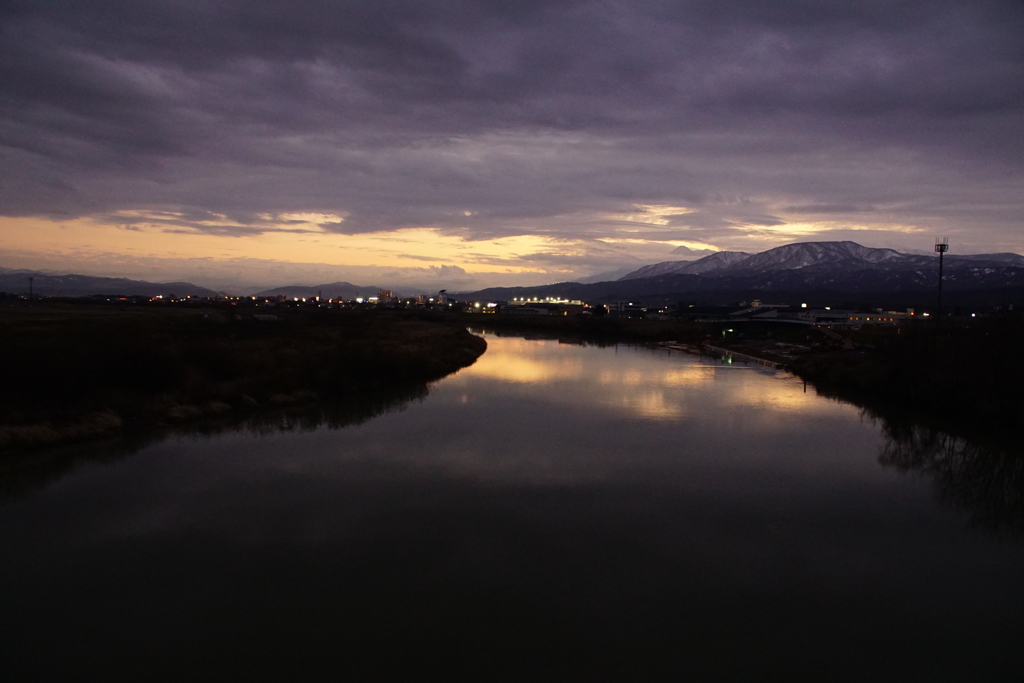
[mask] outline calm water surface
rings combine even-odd
[[[488,335],[489,350],[475,365],[433,385],[427,395],[360,423],[333,429],[320,418],[282,418],[294,430],[254,429],[169,437],[125,456],[104,443],[53,455],[53,474],[30,485],[7,482],[0,510],[0,679],[14,680],[377,679],[434,677],[438,672],[487,680],[644,680],[695,675],[698,680],[1021,680],[1024,667],[1024,544],[1016,534],[994,531],[981,489],[1017,486],[989,470],[966,482],[960,465],[943,468],[948,459],[964,456],[947,443],[894,442],[890,434],[854,407],[821,397],[786,373],[643,348],[596,348]]]

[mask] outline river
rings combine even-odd
[[[786,372],[650,348],[581,346],[487,334],[489,349],[475,364],[422,390],[311,411],[283,413],[240,425],[189,429],[134,443],[110,442],[62,448],[0,473],[0,586],[0,677],[4,680],[380,680],[444,675],[494,680],[676,680],[982,681],[1020,680],[1024,656],[1024,544],[1020,535],[1021,460],[904,425],[896,428],[845,403],[823,397]]]

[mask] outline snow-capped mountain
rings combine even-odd
[[[670,274],[701,274],[725,269],[749,259],[751,255],[745,252],[720,251],[695,261],[674,261],[648,265],[624,275],[618,280],[624,280],[651,277]]]
[[[515,296],[539,296],[556,295],[592,301],[637,300],[668,303],[686,299],[710,302],[734,301],[771,296],[776,301],[804,300],[827,294],[831,301],[884,302],[888,305],[932,305],[938,280],[938,258],[933,254],[906,254],[890,249],[874,249],[851,242],[809,242],[788,245],[753,255],[737,252],[720,252],[693,262],[674,261],[642,267],[617,280],[590,284],[564,283],[528,288],[483,290],[479,295],[501,300]],[[1024,294],[1024,255],[1002,254],[945,255],[943,285],[950,301],[991,305],[1019,302]]]
[[[740,267],[747,272],[754,273],[796,269],[814,265],[833,264],[875,264],[905,257],[901,253],[892,249],[878,249],[866,247],[851,241],[839,242],[808,242],[786,245],[762,252],[734,265],[733,269]]]
[[[593,275],[579,278],[576,281],[583,284],[587,284],[617,280],[634,269],[632,266],[607,271]]]
[[[710,249],[694,249],[684,246],[678,246],[669,253],[673,260],[656,264],[658,268],[657,274],[664,272],[676,272],[673,268],[685,266],[705,257],[720,253]],[[580,283],[587,284],[610,281],[630,277],[635,277],[633,273],[643,271],[652,264],[648,264],[638,268],[634,265],[615,269],[576,279]]]
[[[692,249],[685,246],[680,246],[672,250],[671,254],[682,260],[695,260],[718,253],[714,250],[710,249]]]
[[[909,270],[935,267],[936,255],[909,254],[886,248],[872,248],[848,241],[837,242],[809,242],[786,245],[752,255],[741,252],[719,252],[699,260],[690,262],[672,261],[649,265],[626,274],[618,280],[657,277],[675,274],[733,275],[742,276],[828,266],[835,274],[866,270],[877,272],[884,270]],[[947,254],[945,260],[946,268],[1024,266],[1024,256],[1012,253],[960,255]]]

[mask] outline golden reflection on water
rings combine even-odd
[[[691,386],[706,384],[712,382],[715,377],[715,368],[712,366],[700,365],[690,365],[677,368],[673,368],[664,373],[663,378],[663,383],[668,386],[676,387]]]
[[[744,390],[725,397],[724,405],[745,406],[754,406],[789,412],[811,412],[831,405],[830,401],[822,401],[814,389],[804,393],[800,380],[780,372],[780,376],[768,382],[755,382],[745,383]]]
[[[661,391],[649,391],[642,393],[622,396],[619,407],[641,417],[657,419],[679,418],[684,416],[687,411],[684,403],[673,399]]]
[[[567,346],[552,340],[529,340],[488,336],[488,350],[475,364],[459,373],[464,377],[487,377],[543,391],[544,400],[581,405],[658,420],[681,418],[701,412],[710,400],[720,409],[751,407],[769,410],[756,418],[768,420],[779,412],[810,414],[835,410],[835,403],[821,400],[814,391],[805,393],[801,382],[784,372],[775,372],[756,366],[714,364],[706,358],[677,354],[668,357],[654,350],[629,347],[618,349]]]
[[[464,373],[493,378],[516,383],[543,384],[561,380],[576,380],[582,376],[584,369],[581,361],[575,358],[543,357],[531,353],[532,349],[529,344],[538,344],[542,349],[545,342],[500,339],[497,343],[489,338],[487,351]]]

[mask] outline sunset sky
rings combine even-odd
[[[563,281],[670,259],[676,247],[757,251],[796,241],[849,239],[870,246],[929,252],[935,236],[949,236],[953,253],[1024,252],[1024,2],[1016,1],[647,0],[380,0],[112,1],[8,0],[0,12],[0,266],[200,284],[237,290],[344,280],[365,285],[456,289]]]

